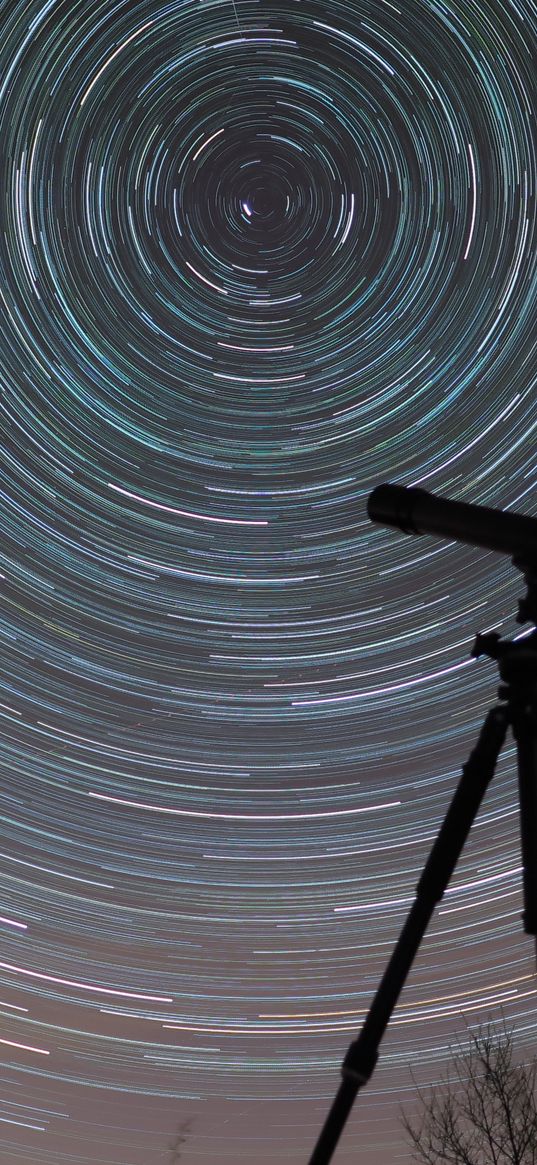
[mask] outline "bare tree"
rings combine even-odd
[[[402,1122],[411,1143],[414,1159],[424,1165],[520,1165],[537,1165],[537,1104],[535,1091],[537,1078],[537,1056],[525,1065],[515,1063],[513,1035],[504,1027],[498,1036],[489,1025],[470,1035],[470,1046],[454,1057],[453,1068],[441,1087],[432,1089],[428,1097],[418,1090],[422,1108],[421,1118],[413,1123],[404,1112]]]
[[[177,1165],[183,1159],[183,1147],[187,1142],[192,1129],[192,1123],[190,1119],[186,1119],[179,1125],[173,1138],[169,1145],[170,1158],[169,1159],[169,1165]]]

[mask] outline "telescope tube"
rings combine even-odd
[[[480,547],[507,555],[526,565],[537,565],[537,519],[527,516],[472,504],[447,500],[416,487],[407,487],[391,484],[382,484],[373,490],[368,500],[367,508],[368,516],[373,522],[396,528],[407,534],[427,534]]]

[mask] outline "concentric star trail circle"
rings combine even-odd
[[[531,0],[434,0],[272,3],[9,0],[0,15],[0,185],[1,410],[2,856],[0,984],[7,1023],[1,1044],[9,1141],[5,1162],[69,1160],[126,1162],[148,1147],[136,1134],[117,1143],[111,1127],[129,1125],[140,1098],[259,1099],[326,1097],[350,1035],[356,1031],[412,896],[421,866],[495,686],[493,669],[468,657],[474,631],[511,625],[519,583],[510,567],[476,551],[397,535],[369,524],[364,505],[372,487],[388,479],[474,502],[535,513],[536,8]],[[511,745],[392,1026],[378,1087],[387,1109],[398,1093],[397,1071],[410,1062],[440,1070],[461,1015],[510,1014],[524,1046],[534,1040],[534,991],[526,941],[521,935],[514,750]],[[104,1085],[117,1099],[100,1147],[85,1149],[81,1097]],[[292,1160],[302,1160],[311,1134],[297,1122]],[[385,1143],[373,1122],[368,1141],[371,1165]],[[27,1109],[16,1109],[21,1078],[31,1090]],[[229,1159],[252,1159],[240,1137]]]

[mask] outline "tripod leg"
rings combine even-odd
[[[497,759],[504,742],[510,719],[508,708],[499,704],[488,713],[475,746],[463,769],[461,779],[417,886],[417,895],[380,984],[359,1036],[349,1047],[342,1066],[342,1081],[308,1165],[328,1165],[335,1149],[358,1090],[368,1081],[375,1067],[380,1043],[436,904],[441,898],[452,874],[487,787],[493,775]]]
[[[518,761],[518,778],[520,809],[520,827],[523,870],[523,887],[524,901],[523,922],[526,933],[536,937],[536,954],[537,952],[537,729],[535,712],[531,704],[511,700],[511,721],[517,747]]]

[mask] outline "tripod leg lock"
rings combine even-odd
[[[353,1080],[360,1087],[366,1084],[373,1072],[378,1058],[378,1048],[360,1036],[351,1043],[344,1058],[341,1071],[343,1078]]]

